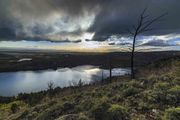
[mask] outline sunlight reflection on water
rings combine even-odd
[[[0,73],[0,95],[4,96],[8,96],[17,95],[17,94],[22,92],[23,93],[35,92],[48,89],[47,88],[47,85],[50,81],[54,83],[56,88],[58,86],[61,87],[65,87],[69,86],[71,82],[77,82],[81,79],[83,82],[84,83],[89,83],[92,81],[97,80],[101,80],[102,74],[103,71],[103,77],[106,78],[109,76],[109,71],[107,70],[101,69],[97,67],[88,65],[85,66],[80,66],[72,68],[59,68],[58,70],[54,70],[34,71],[28,71],[14,72],[4,73]],[[114,68],[112,71],[112,75],[115,76],[120,76],[131,73],[129,69],[118,68]]]

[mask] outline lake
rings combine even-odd
[[[104,78],[107,78],[109,75],[109,70],[103,69],[99,69],[101,68],[94,66],[86,65],[84,66],[80,66],[72,68],[60,68],[56,70],[52,70],[34,71],[26,71],[14,72],[0,73],[0,96],[13,96],[18,94],[19,93],[24,93],[37,92],[42,90],[46,90],[48,88],[48,84],[49,82],[53,82],[55,86],[53,87],[67,87],[82,80],[83,83],[86,84],[90,83],[94,81],[101,80],[102,78],[102,73]],[[114,68],[112,71],[112,76],[122,76],[130,73],[130,70],[125,68]]]

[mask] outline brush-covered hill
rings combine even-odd
[[[18,97],[9,99],[7,98],[1,98],[0,111],[0,120],[55,120],[180,120],[180,58],[174,58],[172,59],[168,59],[155,62],[149,65],[143,67],[137,71],[136,79],[132,80],[128,76],[122,77],[114,77],[112,82],[108,82],[108,79],[103,81],[105,83],[98,83],[91,85],[89,85],[65,88],[64,89],[58,88],[51,90],[41,92],[37,93],[27,94],[20,94]]]

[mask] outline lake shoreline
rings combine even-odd
[[[95,66],[85,65],[87,66],[79,66],[72,68],[60,68],[57,70],[52,70],[34,71],[30,71],[14,72],[4,73],[0,73],[0,95],[3,96],[7,95],[8,96],[15,96],[19,94],[20,93],[25,93],[38,92],[47,89],[49,83],[53,83],[54,87],[60,87],[62,88],[70,86],[75,86],[79,84],[79,82],[84,85],[93,83],[97,81],[100,81],[109,77],[109,73],[110,74],[108,69],[101,69]],[[112,69],[112,77],[119,76],[124,76],[130,74],[130,69],[126,68],[114,68],[116,69]]]

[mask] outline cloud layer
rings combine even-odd
[[[82,39],[82,37],[86,32],[90,32],[95,33],[94,39],[100,40],[112,35],[120,34],[124,34],[124,31],[132,25],[137,23],[139,15],[144,8],[148,7],[147,13],[153,18],[165,12],[168,12],[168,14],[163,21],[154,25],[157,30],[148,33],[145,35],[154,35],[176,33],[180,33],[180,17],[176,11],[180,11],[180,0],[116,0],[0,0],[0,39],[7,40],[29,39],[38,40],[64,40],[68,39],[73,40],[77,40]]]

